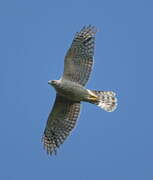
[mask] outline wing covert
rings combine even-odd
[[[50,154],[55,153],[55,155],[58,147],[59,149],[59,147],[69,135],[72,130],[75,126],[76,125],[76,121],[78,117],[80,110],[80,103],[71,101],[57,94],[56,97],[56,98],[52,111],[50,112],[46,126],[42,140],[45,148],[48,154],[52,155]]]
[[[93,26],[89,26],[87,27],[83,27],[80,32],[77,32],[73,40],[72,44],[67,53],[65,59],[64,67],[64,71],[63,78],[67,79],[80,84],[84,86],[88,80],[91,72],[92,70],[93,60],[94,52],[95,40],[96,28]]]

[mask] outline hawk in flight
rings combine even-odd
[[[56,91],[56,99],[54,104],[52,110],[49,115],[44,133],[42,140],[45,148],[48,154],[50,155],[57,152],[57,148],[61,145],[70,134],[72,130],[75,126],[80,111],[81,101],[82,101],[94,104],[98,106],[106,111],[111,112],[115,110],[117,106],[117,100],[114,92],[110,91],[99,91],[86,89],[85,86],[89,78],[92,69],[94,52],[95,36],[97,30],[94,26],[88,25],[90,26],[84,27],[80,31],[76,33],[71,45],[66,54],[64,64],[64,69],[63,76],[58,80],[51,80],[47,82],[54,87]]]

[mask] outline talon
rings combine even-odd
[[[90,101],[97,101],[98,96],[97,98],[97,96],[92,96],[88,98]]]
[[[97,101],[98,100],[98,96],[91,91],[89,90],[87,90],[90,96],[88,98],[89,101]]]

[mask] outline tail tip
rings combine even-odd
[[[116,107],[117,109],[117,98],[115,96],[117,95],[113,92],[111,91],[107,91],[102,93],[103,94],[101,99],[99,103],[97,105],[101,108],[108,112],[112,112],[115,111]]]

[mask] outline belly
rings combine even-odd
[[[68,99],[72,100],[73,101],[82,101],[86,100],[86,99],[89,95],[87,90],[82,86],[78,84],[71,82],[66,82],[59,88],[61,89],[57,89],[58,93],[67,98]]]

